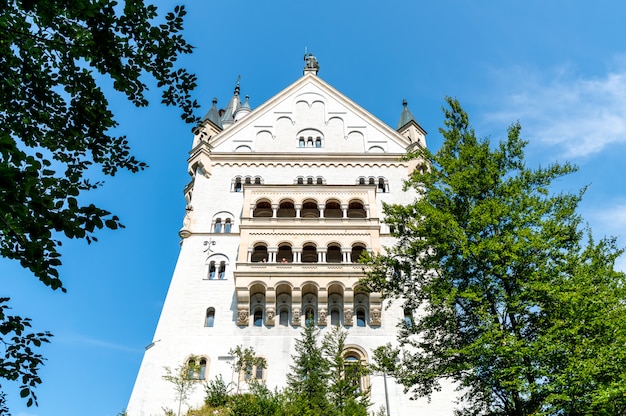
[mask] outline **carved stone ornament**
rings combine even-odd
[[[352,318],[353,320],[353,310],[351,309],[346,309],[344,312],[344,325],[349,326],[353,325]]]
[[[248,309],[239,309],[238,314],[238,319],[237,324],[241,326],[245,326],[249,325],[249,313]]]
[[[268,308],[266,311],[266,324],[271,326],[275,324],[275,310],[272,308]]]
[[[321,310],[320,308],[319,314],[318,325],[326,325],[327,323],[326,318],[327,320],[327,310],[323,308]]]
[[[300,309],[298,308],[294,308],[293,313],[293,325],[297,326],[300,325]]]
[[[376,326],[380,326],[381,324],[381,319],[380,321],[381,315],[381,310],[377,308],[373,308],[371,314],[371,323],[369,324]]]

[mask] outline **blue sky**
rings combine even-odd
[[[597,236],[617,235],[621,245],[626,245],[626,165],[622,162],[626,149],[626,55],[625,4],[619,0],[488,1],[328,1],[305,2],[275,1],[187,1],[186,37],[197,48],[183,63],[200,78],[196,95],[206,113],[214,96],[223,106],[232,95],[237,76],[241,75],[241,90],[255,108],[301,76],[305,46],[317,56],[321,69],[318,75],[393,128],[400,117],[402,98],[428,133],[427,144],[433,150],[439,149],[444,96],[457,97],[469,115],[479,137],[503,138],[510,123],[520,120],[530,166],[568,160],[580,166],[579,173],[557,181],[555,189],[574,192],[586,185],[590,185],[580,211]],[[127,228],[99,233],[99,242],[88,246],[84,241],[64,241],[61,277],[69,293],[53,292],[13,262],[0,260],[0,295],[12,297],[13,313],[32,317],[35,330],[50,330],[56,337],[41,350],[48,360],[40,373],[44,384],[38,388],[39,408],[26,408],[15,387],[4,382],[13,416],[93,415],[113,416],[126,407],[146,344],[150,344],[179,252],[179,232],[185,207],[182,189],[189,180],[185,164],[192,140],[190,127],[181,122],[175,110],[161,107],[156,98],[148,109],[135,109],[113,94],[111,101],[123,134],[127,134],[136,156],[151,166],[140,174],[123,173],[107,179],[104,187],[83,197],[119,215]],[[175,2],[159,1],[160,11],[173,8]],[[623,257],[618,267],[626,269]]]

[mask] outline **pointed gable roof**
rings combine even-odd
[[[298,104],[304,102],[311,108],[315,102],[324,102],[324,122],[328,123],[331,119],[339,119],[343,117],[345,136],[354,131],[368,136],[362,140],[369,140],[373,143],[384,140],[388,142],[389,152],[380,147],[386,153],[402,154],[410,144],[409,140],[323,80],[313,72],[306,72],[303,76],[252,111],[247,116],[213,138],[212,143],[215,152],[231,152],[235,147],[225,145],[245,130],[251,130],[243,135],[249,137],[254,136],[260,130],[265,129],[269,135],[275,136],[277,119],[282,118],[289,119],[292,124],[296,124],[293,113]],[[288,153],[298,152],[296,148],[277,143],[274,152]],[[339,153],[366,153],[368,149],[361,146],[348,151],[344,149]],[[295,142],[296,136],[287,138]],[[263,149],[254,151],[266,152]]]

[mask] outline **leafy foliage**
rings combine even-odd
[[[367,415],[369,390],[363,390],[361,386],[361,378],[367,374],[368,368],[359,361],[353,362],[346,362],[346,344],[347,332],[336,326],[319,341],[319,331],[315,326],[313,319],[307,319],[307,323],[300,339],[296,340],[296,355],[292,357],[293,363],[288,379],[287,397],[288,397],[288,414],[312,416],[323,415],[350,416]]]
[[[533,169],[526,168],[523,150],[526,144],[520,137],[521,126],[515,123],[508,129],[508,138],[493,147],[488,139],[477,140],[467,115],[456,100],[448,99],[442,149],[433,154],[425,150],[409,156],[425,159],[429,169],[415,170],[407,184],[420,195],[412,204],[385,206],[386,217],[399,241],[386,255],[372,257],[366,284],[388,297],[404,298],[406,309],[416,312],[414,323],[402,327],[399,338],[403,351],[403,363],[395,372],[399,380],[417,396],[429,396],[444,379],[455,381],[462,395],[463,409],[458,410],[459,415],[545,415],[621,414],[626,402],[624,379],[626,364],[623,348],[626,344],[624,275],[614,271],[614,260],[621,253],[610,240],[583,243],[581,220],[576,210],[585,190],[575,194],[552,194],[552,181],[577,170],[568,163]]]
[[[235,357],[231,364],[233,370],[237,376],[236,392],[238,395],[240,388],[240,382],[242,378],[249,380],[255,380],[253,370],[255,368],[265,369],[267,365],[265,359],[261,357],[257,357],[253,348],[249,347],[246,348],[240,345],[229,350],[229,354]]]
[[[20,397],[27,399],[27,405],[30,406],[38,402],[33,388],[42,382],[37,373],[44,361],[43,356],[32,350],[39,347],[44,343],[47,343],[52,335],[48,332],[36,333],[26,333],[31,326],[30,319],[17,316],[7,315],[8,307],[6,303],[10,298],[0,298],[0,350],[2,354],[0,358],[0,379],[6,379],[10,381],[20,381]],[[0,414],[8,414],[4,393],[0,391]]]
[[[93,205],[81,206],[78,199],[81,192],[101,186],[100,182],[92,182],[85,176],[91,166],[98,166],[105,175],[114,175],[120,168],[135,172],[147,166],[131,155],[127,137],[115,137],[109,133],[117,124],[100,83],[110,78],[114,89],[122,93],[136,106],[147,106],[145,94],[148,86],[141,76],[148,73],[163,90],[162,103],[180,106],[185,121],[194,122],[193,109],[198,106],[189,96],[196,83],[195,76],[173,66],[179,55],[191,52],[192,48],[180,35],[185,9],[178,6],[165,16],[165,22],[157,25],[151,22],[157,17],[156,7],[144,4],[142,0],[127,0],[122,7],[110,0],[80,0],[73,2],[4,1],[0,5],[0,25],[2,32],[0,43],[0,94],[2,98],[0,112],[0,200],[0,255],[17,260],[45,284],[54,289],[64,289],[57,270],[61,263],[58,250],[60,233],[69,238],[84,238],[89,242],[94,241],[93,231],[104,227],[115,229],[121,226],[117,217]]]
[[[178,416],[180,416],[181,406],[186,403],[197,386],[199,369],[197,363],[199,357],[191,356],[185,364],[179,366],[173,370],[169,367],[165,367],[166,374],[162,376],[163,379],[173,384],[174,389],[178,403]]]
[[[291,372],[287,375],[288,388],[292,402],[294,414],[310,415],[323,414],[329,412],[330,406],[327,396],[327,381],[329,377],[329,363],[324,357],[321,349],[318,344],[319,332],[312,319],[307,319],[305,327],[301,337],[295,341],[295,347],[296,355],[292,356]]]
[[[105,175],[115,175],[120,169],[136,172],[147,166],[132,156],[127,138],[112,134],[117,124],[104,91],[111,87],[139,108],[148,105],[146,94],[150,82],[162,90],[162,103],[180,107],[184,121],[196,122],[193,112],[197,105],[190,95],[196,84],[196,77],[175,65],[179,55],[191,53],[192,48],[182,37],[184,7],[177,6],[158,24],[156,7],[144,4],[143,0],[126,0],[122,6],[112,0],[43,1],[9,0],[0,3],[0,166],[0,256],[17,261],[47,286],[65,291],[59,275],[62,238],[84,239],[89,243],[96,240],[95,231],[103,228],[116,229],[122,227],[118,217],[95,205],[80,203],[81,195],[102,185],[89,177],[98,169]],[[27,376],[21,372],[26,364],[32,369],[24,383],[29,388],[21,391],[29,406],[35,403],[32,387],[42,381],[35,375],[42,358],[26,346],[22,346],[22,362],[0,361],[3,371],[0,376],[13,381]],[[50,337],[47,332],[25,341],[34,344]],[[0,342],[10,345],[15,342],[5,338],[8,332],[1,335]],[[29,320],[17,317],[17,328]]]
[[[322,350],[328,363],[329,370],[328,387],[328,399],[333,409],[333,413],[342,416],[367,416],[367,409],[369,405],[369,389],[364,390],[362,384],[362,378],[368,374],[369,370],[360,360],[348,361],[346,355],[346,347],[345,343],[348,333],[337,326],[324,336],[322,344]]]

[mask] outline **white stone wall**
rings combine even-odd
[[[296,341],[302,330],[301,326],[287,325],[242,326],[237,324],[237,288],[259,276],[271,285],[272,273],[288,279],[277,265],[269,264],[258,270],[248,263],[247,251],[255,226],[272,228],[275,233],[285,232],[285,227],[301,236],[301,240],[315,238],[307,235],[333,225],[350,226],[368,234],[368,249],[379,252],[394,242],[383,222],[383,203],[408,203],[415,195],[402,191],[402,185],[409,172],[409,165],[399,159],[408,142],[312,74],[306,76],[211,140],[198,145],[190,160],[190,170],[195,173],[187,217],[184,222],[185,237],[154,337],[154,346],[146,351],[127,410],[130,416],[162,415],[162,407],[177,408],[172,385],[162,379],[165,367],[175,368],[185,363],[190,354],[208,358],[206,375],[208,380],[220,375],[227,381],[237,382],[227,359],[229,349],[239,345],[250,346],[267,361],[266,383],[270,389],[284,387]],[[371,204],[371,219],[355,221],[304,222],[250,219],[250,204],[265,188],[277,192],[310,193],[318,200],[335,189],[345,193],[350,188],[366,196]],[[345,327],[349,334],[347,343],[361,348],[370,360],[373,348],[395,341],[397,326],[404,314],[399,304],[382,310],[381,326]],[[450,389],[434,396],[433,402],[409,400],[391,378],[387,378],[391,415],[452,415]],[[325,281],[340,280],[348,288],[354,287],[360,275],[349,265],[334,275],[318,263],[315,268],[323,274],[313,278],[322,286]],[[208,260],[214,253],[226,256],[228,265],[223,280],[208,280]],[[383,376],[371,375],[372,412],[385,403]],[[230,234],[212,232],[212,221],[218,213],[231,213],[234,221]],[[389,192],[377,192],[370,187],[357,188],[359,177],[385,177]],[[237,177],[261,177],[263,186],[254,185],[244,192],[233,192],[232,182]],[[305,131],[307,135],[319,132],[323,146],[299,148],[298,133]],[[323,177],[325,186],[293,186],[299,177]],[[201,405],[204,397],[203,382],[199,382],[190,403],[193,407]],[[205,327],[206,309],[215,308],[214,327]],[[293,269],[301,278],[303,271],[301,265],[293,264]],[[385,153],[377,153],[372,147],[379,147]],[[322,327],[322,334],[329,330],[329,326]],[[246,230],[239,229],[244,221]]]

